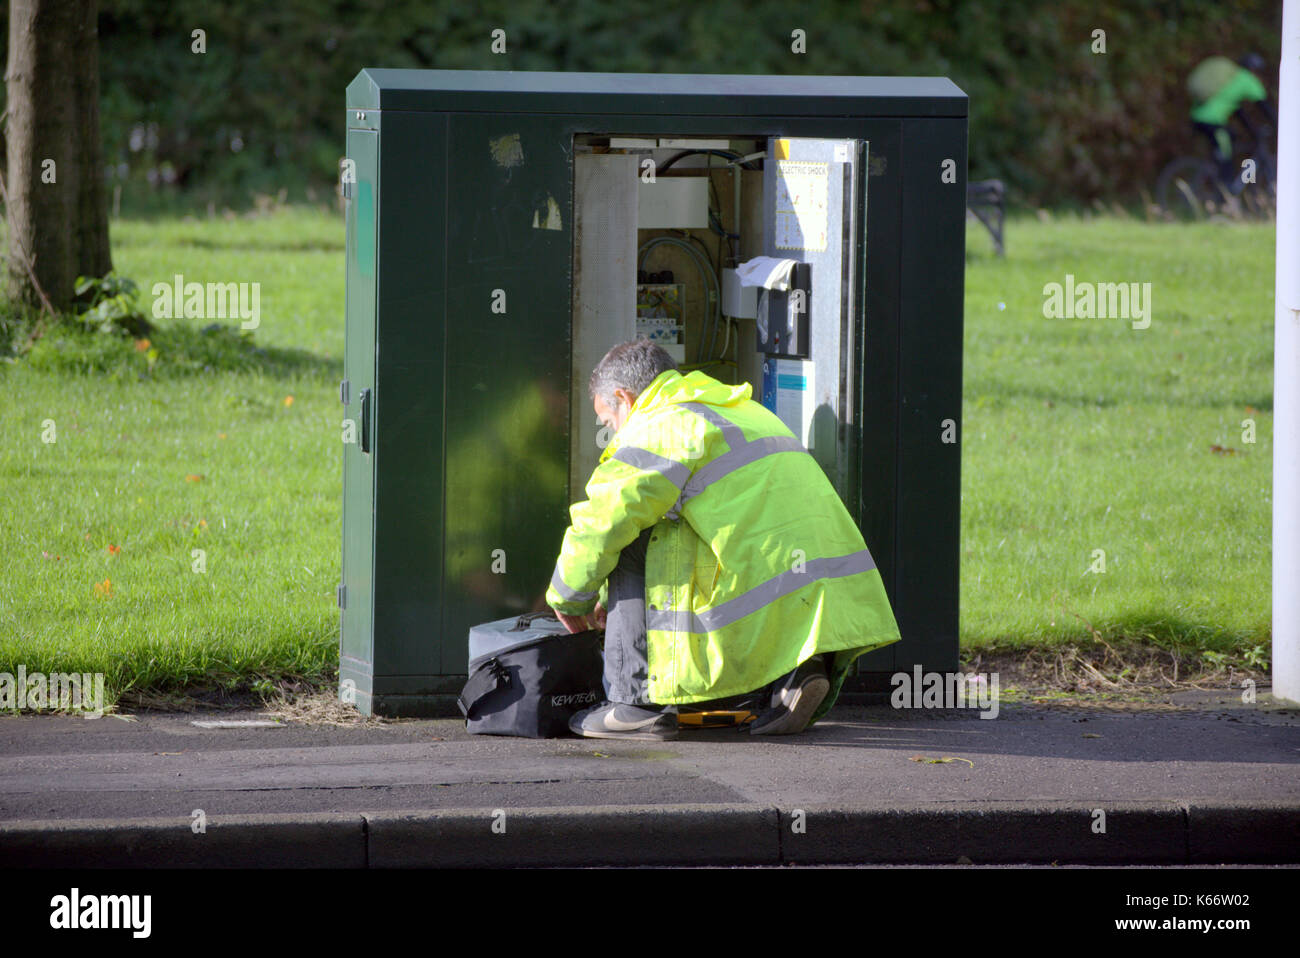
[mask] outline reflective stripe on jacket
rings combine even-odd
[[[851,664],[860,654],[901,638],[880,577],[859,530],[819,465],[776,415],[751,399],[750,385],[728,386],[696,370],[686,375],[674,370],[661,374],[637,398],[623,426],[605,450],[586,488],[588,500],[574,504],[546,600],[555,610],[575,616],[589,613],[620,552],[646,528],[654,526],[646,557],[646,619],[650,701],[661,704],[684,704],[752,692],[786,673],[813,654],[833,652],[832,691],[813,718],[828,711]]]

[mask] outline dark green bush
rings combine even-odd
[[[775,74],[947,75],[971,96],[970,176],[1003,178],[1021,202],[1051,205],[1137,199],[1167,161],[1178,153],[1203,149],[1188,125],[1185,77],[1206,55],[1260,52],[1271,67],[1265,83],[1275,94],[1282,0],[1128,0],[1101,4],[1076,0],[829,0],[811,5],[761,0],[721,0],[711,4],[666,0],[629,15],[625,4],[592,1],[496,0],[474,5],[445,0],[359,4],[346,0],[302,0],[281,4],[239,0],[214,5],[206,0],[102,0],[100,20],[103,137],[125,209],[159,205],[159,198],[247,206],[253,192],[324,201],[332,194],[344,145],[344,89],[362,67]],[[490,52],[491,31],[506,30],[507,53]],[[791,52],[791,31],[806,31],[807,53]],[[206,30],[206,53],[192,53],[194,29]],[[1105,54],[1092,52],[1093,30],[1106,31]]]

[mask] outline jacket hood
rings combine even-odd
[[[668,370],[657,377],[637,398],[628,417],[640,411],[652,409],[673,403],[701,402],[712,405],[732,406],[751,398],[752,386],[747,383],[733,386],[722,383],[698,370],[694,370],[685,375],[676,370]]]
[[[718,406],[733,406],[750,399],[752,394],[752,386],[747,383],[734,386],[725,384],[697,370],[684,375],[679,370],[668,370],[661,374],[637,396],[624,426],[640,413],[654,410],[676,403],[700,402]],[[602,452],[599,461],[603,463],[620,447],[619,432],[612,437]]]

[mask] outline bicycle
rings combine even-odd
[[[1221,180],[1217,164],[1202,156],[1180,156],[1169,162],[1160,173],[1156,185],[1156,203],[1172,218],[1179,221],[1252,217],[1269,218],[1276,214],[1276,162],[1269,145],[1271,131],[1266,124],[1257,129],[1246,123],[1249,134],[1248,151],[1233,158],[1236,175],[1228,184]],[[1242,181],[1245,160],[1254,160],[1254,183]]]

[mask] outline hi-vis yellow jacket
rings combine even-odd
[[[590,613],[623,548],[653,525],[646,560],[648,698],[656,704],[684,704],[751,692],[785,674],[813,654],[833,652],[832,689],[812,720],[820,718],[832,705],[851,663],[862,653],[898,640],[900,635],[879,574],[857,526],[817,462],[774,414],[751,399],[751,385],[728,386],[702,373],[663,372],[637,398],[627,419],[605,450],[585,489],[589,500],[575,504],[546,599],[555,610],[575,616]]]

